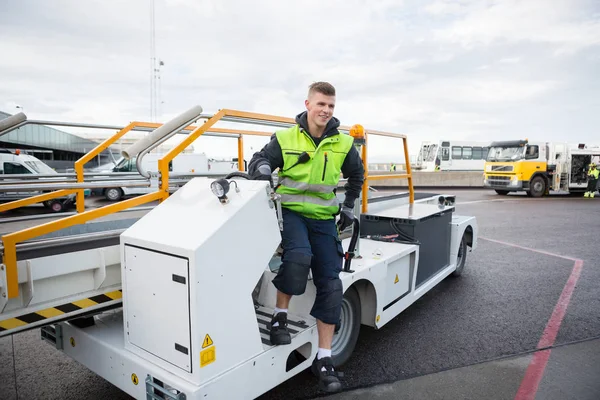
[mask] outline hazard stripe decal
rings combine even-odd
[[[115,291],[102,294],[49,308],[30,313],[16,317],[0,321],[0,333],[4,331],[20,327],[72,312],[84,309],[111,301],[122,299],[122,290]]]

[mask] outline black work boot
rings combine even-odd
[[[334,368],[331,357],[325,357],[318,360],[316,356],[311,366],[311,370],[314,375],[318,377],[319,381],[318,385],[320,389],[329,393],[332,393],[340,391],[342,387],[339,377],[343,377],[343,373],[335,371]]]
[[[291,343],[291,337],[289,332],[287,328],[287,313],[281,312],[272,317],[270,332],[270,341],[272,345],[283,345]],[[279,326],[273,326],[277,322]]]

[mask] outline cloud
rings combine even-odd
[[[598,5],[592,1],[576,2],[569,0],[554,0],[550,2],[543,0],[502,0],[498,1],[479,1],[465,2],[459,7],[449,1],[437,2],[424,9],[435,14],[457,14],[456,10],[464,10],[457,19],[446,27],[434,30],[436,40],[458,43],[468,48],[480,46],[488,46],[493,43],[509,43],[532,42],[553,44],[559,46],[557,51],[561,53],[573,53],[585,48],[600,45],[600,20],[597,13],[594,17],[591,12],[595,7],[597,12]]]

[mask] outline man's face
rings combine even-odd
[[[335,106],[335,96],[327,96],[318,92],[316,92],[311,94],[307,100],[305,100],[305,104],[307,111],[307,117],[308,121],[313,123],[319,127],[324,128],[332,117]]]

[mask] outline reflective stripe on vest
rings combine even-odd
[[[297,182],[288,177],[281,179],[280,184],[284,186],[303,191],[307,191],[319,193],[330,193],[337,188],[337,185],[310,184],[303,182]]]
[[[317,197],[311,196],[306,194],[302,195],[282,194],[281,199],[282,203],[307,203],[325,207],[332,207],[339,208],[339,204],[337,199],[338,198],[334,197],[328,200]]]

